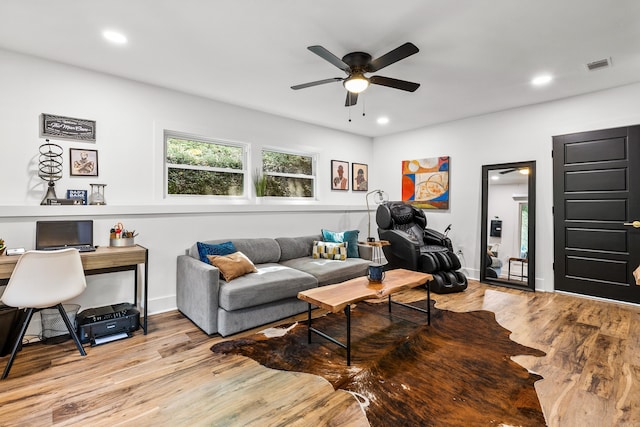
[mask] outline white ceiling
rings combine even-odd
[[[367,136],[379,136],[476,115],[581,94],[640,81],[640,0],[367,0],[108,0],[1,0],[0,47],[296,119]],[[289,86],[327,78],[345,76],[343,72],[305,48],[311,45],[321,45],[339,57],[351,51],[364,51],[378,57],[408,41],[413,42],[421,51],[374,74],[421,83],[415,94],[374,85],[361,95],[357,107],[344,108],[345,90],[340,82],[294,91]],[[109,45],[100,36],[103,29],[121,30],[130,41],[125,47]],[[538,89],[529,85],[530,78],[544,71],[556,76],[550,85]],[[613,67],[588,72],[585,63],[610,57]],[[376,125],[376,117],[386,114],[391,122],[385,126]]]

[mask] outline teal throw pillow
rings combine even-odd
[[[352,258],[359,258],[358,241],[359,230],[353,230],[341,232],[336,232],[328,230],[322,229],[322,233],[323,239],[326,242],[342,243],[344,242],[348,243],[347,248],[347,257]]]
[[[237,252],[237,250],[232,242],[229,241],[218,244],[206,244],[208,243],[197,242],[197,247],[200,260],[208,264],[212,264],[207,257],[209,255],[225,256]]]

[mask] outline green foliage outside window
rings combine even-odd
[[[167,193],[173,195],[205,195],[228,196],[242,196],[244,192],[244,148],[240,146],[229,145],[212,142],[206,142],[174,137],[166,137]]]
[[[266,195],[278,197],[313,197],[313,180],[304,178],[296,178],[277,176],[267,176],[267,186]]]
[[[196,166],[205,166],[219,168],[242,169],[243,165],[243,151],[242,147],[210,143],[174,138],[167,138],[167,162],[171,164],[176,164]]]
[[[271,151],[264,150],[262,155],[263,169],[266,172],[270,172],[305,175],[313,175],[313,160],[311,156],[308,156]]]
[[[244,175],[240,173],[230,173],[188,169],[168,168],[168,194],[203,195],[234,196],[242,196],[243,192]]]
[[[274,151],[263,150],[262,155],[263,171],[266,178],[266,190],[264,195],[275,197],[314,197],[313,157],[308,155],[293,154]]]

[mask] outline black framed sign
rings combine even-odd
[[[55,139],[64,139],[89,142],[96,142],[96,122],[91,120],[81,119],[54,115],[42,113],[40,121],[40,136]]]

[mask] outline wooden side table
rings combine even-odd
[[[383,263],[381,261],[384,257],[382,246],[389,246],[390,242],[386,240],[380,240],[378,241],[370,241],[358,242],[359,244],[369,246],[372,248],[372,254],[371,261],[377,262],[381,264]]]
[[[508,276],[507,280],[510,280],[511,270],[511,262],[513,261],[522,263],[521,264],[521,273],[519,276],[521,281],[524,281],[524,276],[525,278],[524,271],[524,265],[528,263],[528,259],[526,258],[520,258],[512,257],[508,259]],[[514,276],[516,276],[515,273]]]

